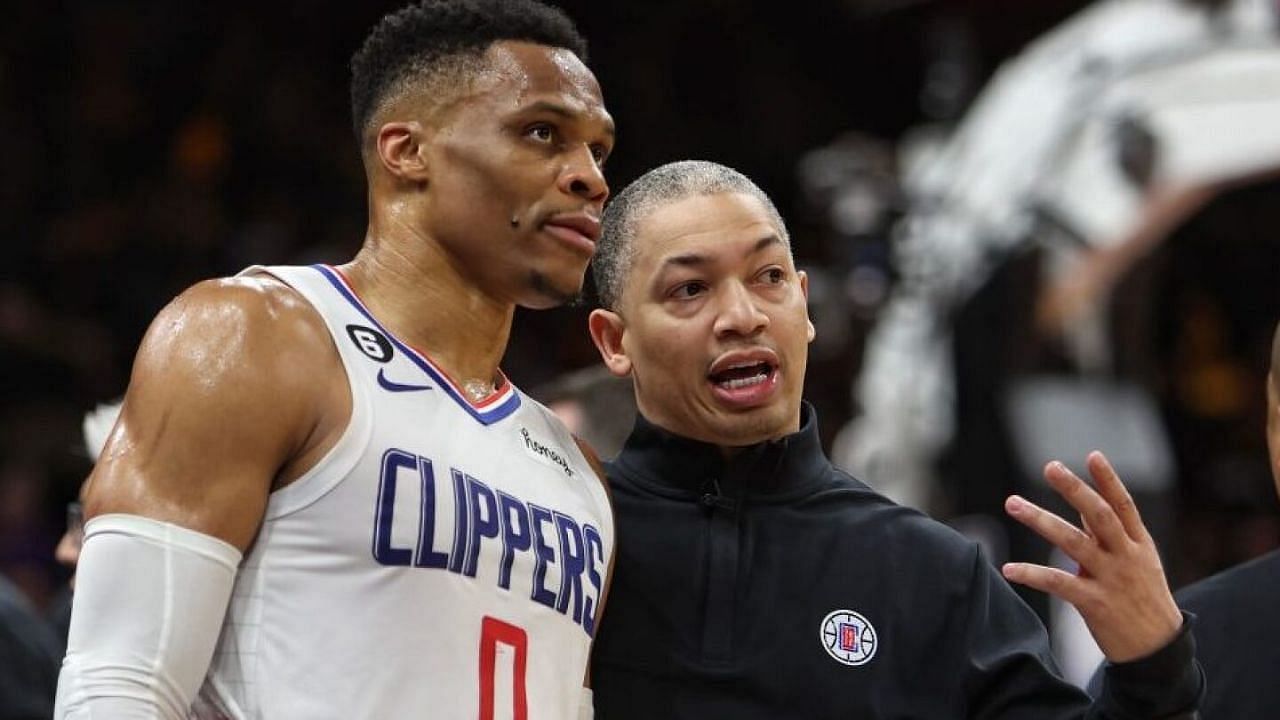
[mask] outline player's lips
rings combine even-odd
[[[777,354],[770,349],[761,347],[743,350],[735,350],[720,356],[711,364],[707,376],[714,396],[728,406],[740,409],[755,407],[766,403],[777,390],[779,383],[779,360]]]
[[[600,237],[601,229],[601,224],[599,219],[592,215],[584,212],[555,214],[543,224],[544,229],[550,234],[561,240],[590,254],[594,253],[596,243]]]

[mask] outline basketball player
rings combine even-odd
[[[191,287],[158,315],[141,344],[123,410],[85,491],[86,524],[68,650],[59,681],[57,718],[531,718],[573,718],[591,701],[583,689],[588,650],[604,600],[613,543],[612,519],[603,486],[576,442],[550,414],[511,385],[498,368],[516,307],[548,308],[578,294],[608,190],[601,169],[615,135],[596,80],[583,63],[584,43],[566,16],[533,0],[426,0],[381,19],[352,60],[352,112],[368,181],[369,223],[363,249],[345,266],[256,268]]]
[[[604,309],[593,310],[589,323],[594,342],[612,373],[632,376],[640,418],[619,456],[608,466],[622,544],[614,577],[616,592],[592,658],[597,707],[603,720],[665,718],[954,719],[1172,718],[1192,715],[1203,683],[1192,656],[1194,643],[1167,586],[1156,550],[1126,492],[1100,453],[1088,459],[1096,491],[1057,462],[1046,467],[1046,479],[1085,517],[1088,533],[1021,499],[1010,499],[1010,512],[1080,562],[1079,577],[1036,565],[1006,564],[1004,576],[1076,603],[1113,665],[1098,705],[1057,673],[1043,626],[972,543],[914,510],[895,505],[831,465],[822,451],[813,407],[801,401],[808,345],[815,335],[806,311],[807,279],[793,264],[786,227],[768,196],[741,174],[714,163],[684,162],[659,167],[634,182],[609,205],[594,270]]]

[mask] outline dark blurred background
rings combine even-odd
[[[0,232],[7,260],[0,272],[0,329],[3,411],[0,415],[0,569],[42,607],[67,578],[52,560],[65,510],[91,463],[79,446],[82,412],[124,392],[133,353],[150,318],[180,290],[201,278],[234,273],[252,263],[343,262],[358,249],[365,226],[364,182],[349,124],[347,59],[376,19],[402,3],[287,2],[244,4],[181,1],[54,1],[10,3],[0,24]],[[881,225],[856,233],[832,221],[829,203],[800,164],[815,148],[855,146],[874,172],[892,175],[894,147],[916,127],[955,123],[1000,62],[1086,4],[1077,0],[873,0],[576,2],[561,2],[589,39],[593,66],[619,128],[619,144],[606,172],[615,191],[649,167],[679,158],[711,159],[739,168],[772,195],[791,225],[798,261],[831,281],[814,302],[820,330],[807,384],[828,441],[857,408],[850,389],[883,293],[842,279],[859,264],[884,270],[879,282],[893,283],[888,236]],[[1280,545],[1280,526],[1263,446],[1264,386],[1270,330],[1277,316],[1276,185],[1272,180],[1225,193],[1136,266],[1115,298],[1118,365],[1153,393],[1167,426],[1177,459],[1176,547],[1165,548],[1175,586]],[[1052,354],[1027,350],[1026,287],[1036,281],[1032,263],[1020,256],[1009,263],[957,314],[959,370],[1053,365]],[[504,368],[520,386],[533,389],[598,360],[585,332],[585,308],[521,314]],[[968,454],[1002,446],[977,437]]]

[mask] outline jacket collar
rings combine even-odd
[[[754,500],[780,500],[804,494],[823,482],[830,464],[822,450],[815,409],[807,402],[802,402],[799,432],[778,439],[742,448],[737,454],[726,462],[717,446],[674,434],[654,424],[638,414],[633,430],[620,453],[610,465],[610,474],[621,474],[663,495],[696,498],[712,493],[736,499],[749,496]]]

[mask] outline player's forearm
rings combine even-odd
[[[109,515],[93,519],[86,527],[86,538],[79,565],[67,653],[59,679],[55,719],[136,718],[185,719],[208,670],[232,590],[240,553],[232,546],[206,535],[139,516]]]

